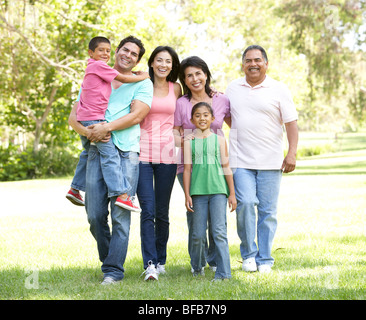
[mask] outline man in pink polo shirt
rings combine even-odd
[[[298,115],[289,90],[285,85],[269,77],[266,73],[268,66],[268,59],[265,51],[261,46],[253,45],[245,50],[242,57],[242,66],[245,76],[232,82],[228,87],[226,93],[230,100],[232,124],[230,134],[230,165],[233,170],[236,196],[237,200],[237,231],[241,241],[240,248],[243,263],[242,267],[244,271],[270,272],[274,261],[271,252],[272,245],[277,225],[277,205],[282,173],[287,173],[295,170],[298,135],[297,119]],[[283,125],[285,125],[289,147],[287,155],[283,158]],[[254,242],[257,235],[257,244]]]

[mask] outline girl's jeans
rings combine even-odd
[[[210,215],[209,213],[208,224],[208,238],[206,235],[205,245],[205,249],[203,253],[202,251],[202,262],[207,261],[207,263],[211,266],[216,266],[215,257],[215,244],[212,235],[212,229],[210,219]],[[188,249],[189,255],[191,255],[192,241],[192,225],[193,221],[192,219],[192,215],[187,210],[186,215],[187,215],[188,237]],[[178,173],[177,176],[179,182],[183,190],[183,173]],[[203,264],[206,265],[206,263]]]
[[[208,219],[208,215],[210,214],[213,239],[215,244],[215,260],[217,268],[215,274],[215,278],[231,278],[230,257],[227,236],[227,222],[226,218],[227,204],[227,197],[223,194],[215,194],[211,195],[202,195],[192,196],[193,208],[194,212],[187,213],[192,216],[192,234],[191,261],[192,268],[196,271],[200,271],[204,267],[206,263],[202,257],[205,249],[206,233]]]

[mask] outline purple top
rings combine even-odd
[[[211,128],[213,132],[221,136],[224,136],[224,132],[222,130],[222,126],[225,118],[230,117],[230,103],[228,97],[224,94],[219,93],[219,95],[213,95],[212,106],[214,113],[215,120],[211,123]],[[186,94],[177,100],[175,113],[174,116],[174,126],[182,127],[184,131],[184,135],[190,134],[196,127],[190,122],[191,116],[192,105],[188,98]],[[183,158],[183,154],[180,147],[178,157],[178,163],[177,174],[182,173],[184,168]]]

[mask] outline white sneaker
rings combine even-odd
[[[162,264],[158,263],[156,269],[157,273],[160,274],[164,274],[166,273],[165,266],[166,265],[160,265]]]
[[[271,270],[271,265],[267,264],[262,264],[264,265],[259,265],[258,267],[258,271],[261,273],[269,273],[273,270]]]
[[[102,283],[100,284],[103,285],[108,285],[117,283],[118,282],[111,277],[108,277],[108,276],[104,278]]]
[[[216,272],[217,268],[217,266],[209,266],[209,268],[212,272]]]
[[[192,268],[191,267],[191,272],[194,278],[195,277],[201,275],[201,276],[205,276],[204,269],[204,267],[202,267],[200,271],[196,271]]]
[[[251,258],[245,259],[242,264],[242,270],[246,271],[247,272],[253,272],[257,271],[257,267],[254,256]]]
[[[158,273],[156,269],[154,264],[150,263],[146,269],[143,273],[145,273],[145,277],[144,279],[145,281],[150,280],[158,280]]]

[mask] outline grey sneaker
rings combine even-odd
[[[210,264],[209,268],[212,272],[216,272],[217,268],[217,266],[211,266]]]
[[[108,277],[108,276],[104,278],[102,283],[100,284],[103,285],[108,285],[117,283],[119,281],[114,280],[112,277]]]

